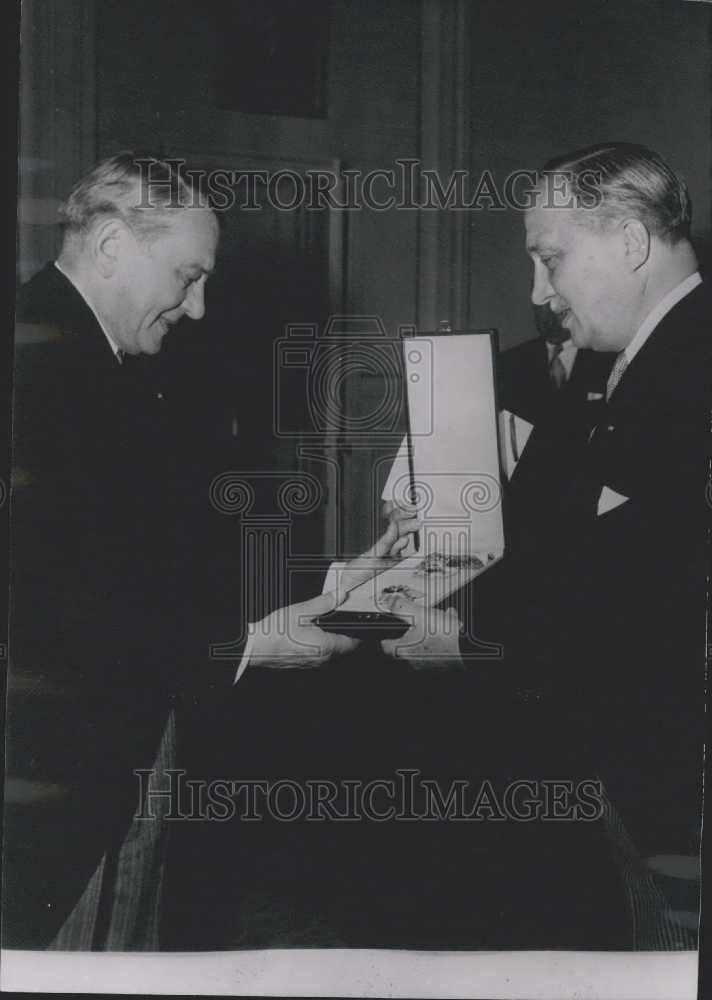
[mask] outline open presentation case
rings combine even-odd
[[[360,627],[377,633],[381,627],[393,635],[398,625],[390,618],[392,605],[399,596],[425,606],[434,606],[479,575],[504,554],[505,542],[501,495],[501,468],[496,383],[497,332],[492,329],[449,333],[408,334],[402,338],[403,369],[406,391],[408,431],[391,469],[382,496],[386,502],[415,507],[423,527],[411,539],[401,558],[351,590],[339,609],[319,621],[320,626],[358,634]]]

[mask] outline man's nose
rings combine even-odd
[[[205,315],[204,288],[204,280],[200,280],[192,284],[191,283],[183,303],[185,314],[194,320],[199,320]]]
[[[535,262],[534,269],[534,277],[531,296],[532,303],[536,305],[545,305],[554,297],[555,293],[551,285],[547,268],[540,262]]]

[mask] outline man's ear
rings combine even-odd
[[[92,256],[98,270],[103,277],[111,277],[117,269],[123,246],[129,234],[126,225],[119,219],[111,218],[103,221],[94,229],[91,237],[90,248]]]
[[[623,223],[622,230],[624,239],[626,260],[632,270],[637,270],[648,260],[651,248],[651,238],[648,230],[644,223],[637,219],[628,219]]]

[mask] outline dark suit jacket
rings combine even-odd
[[[600,403],[589,397],[603,395],[613,359],[613,355],[585,350],[578,350],[569,378],[559,390],[554,387],[549,376],[549,361],[545,340],[538,338],[502,353],[498,359],[497,369],[500,406],[533,424],[534,428],[509,483],[505,487],[505,509],[507,541],[510,548],[529,543],[532,537],[542,537],[554,530],[560,498],[570,478],[572,462],[586,440]]]
[[[585,350],[578,351],[569,377],[560,389],[555,389],[549,376],[549,362],[546,342],[540,336],[500,353],[497,359],[497,376],[500,407],[511,411],[535,425],[554,407],[585,401],[589,392],[602,392],[612,364],[612,355]]]
[[[562,754],[580,754],[581,766],[601,775],[636,844],[644,855],[694,850],[698,833],[704,691],[704,613],[707,507],[705,496],[710,449],[710,295],[702,285],[684,298],[663,319],[631,363],[609,403],[598,407],[595,432],[571,457],[566,484],[555,507],[557,528],[507,556],[493,582],[507,594],[507,612],[496,625],[507,644],[514,676],[540,685],[552,700],[552,718],[572,724],[558,728]],[[599,517],[597,506],[604,486],[629,499]],[[483,591],[491,585],[487,574],[482,580]]]
[[[94,317],[73,285],[51,264],[20,291],[15,369],[11,568],[12,588],[8,721],[8,769],[3,936],[5,947],[45,947],[53,939],[108,845],[120,842],[137,805],[138,783],[131,770],[151,766],[170,705],[178,694],[199,689],[202,678],[217,679],[218,665],[208,666],[208,643],[232,636],[214,630],[207,578],[210,567],[198,529],[210,519],[207,481],[173,434],[169,399],[147,374],[119,364]]]

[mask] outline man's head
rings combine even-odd
[[[204,284],[214,265],[218,239],[217,219],[205,200],[180,176],[173,163],[123,153],[102,162],[76,185],[61,211],[65,237],[59,261],[90,302],[120,348],[131,354],[158,352],[167,330],[183,316],[199,320],[204,312]]]
[[[620,351],[630,342],[642,321],[663,296],[697,268],[689,237],[692,205],[685,184],[657,154],[641,146],[619,143],[595,146],[551,160],[543,168],[534,206],[525,214],[527,249],[534,262],[533,304],[551,307],[578,347]]]

